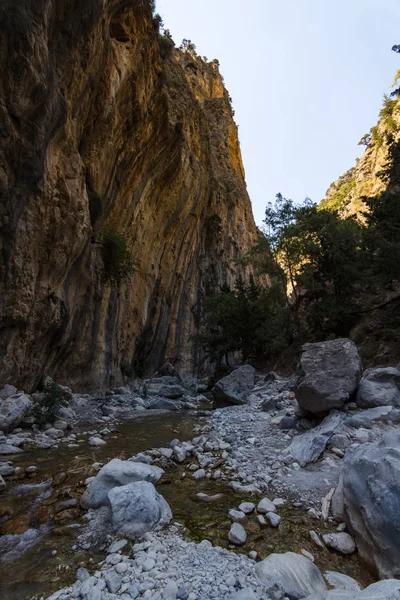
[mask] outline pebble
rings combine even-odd
[[[246,542],[247,538],[247,534],[243,526],[236,522],[232,524],[228,535],[229,541],[235,545],[244,545]]]
[[[99,437],[90,437],[88,441],[89,445],[96,447],[99,447],[104,446],[108,443],[106,441]]]
[[[269,512],[276,512],[276,505],[267,498],[264,498],[258,503],[257,508],[257,512],[263,514],[265,514]]]
[[[315,531],[311,530],[309,533],[311,539],[315,544],[316,545],[321,548],[324,548],[324,545],[318,535]]]
[[[251,502],[244,502],[239,505],[239,511],[246,514],[251,514],[255,509],[255,504]]]
[[[246,518],[246,517],[245,513],[239,510],[234,509],[230,509],[228,514],[232,521],[237,522],[241,521]]]
[[[199,469],[195,471],[192,476],[195,480],[200,480],[205,478],[205,470],[203,469]]]
[[[271,526],[274,528],[278,527],[281,520],[281,517],[275,513],[273,512],[267,512],[265,516]]]

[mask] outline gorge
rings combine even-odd
[[[387,220],[386,195],[397,202],[400,128],[400,98],[386,99],[378,125],[365,137],[366,151],[354,168],[332,185],[321,205],[305,208],[318,227],[297,229],[291,216],[281,231],[295,232],[294,242],[312,241],[310,260],[297,256],[296,272],[288,274],[279,262],[285,246],[260,233],[253,218],[231,100],[216,61],[199,57],[188,40],[177,49],[150,0],[3,0],[0,9],[0,600],[400,600],[400,371],[398,265],[400,214],[395,209]],[[341,298],[332,295],[334,277],[340,280],[335,235],[344,223],[356,227],[352,248],[359,255],[369,243],[374,271],[356,282],[357,303],[344,306],[354,318],[349,325],[338,311],[345,333],[308,326],[312,308],[331,297],[320,321],[325,324]],[[225,352],[224,372],[218,370],[199,340],[208,310],[207,299],[225,299],[210,321],[208,343]],[[370,238],[365,213],[374,201],[384,209],[385,236]],[[390,262],[389,278],[378,279],[376,256]],[[325,265],[306,281],[299,278],[313,263]],[[250,345],[225,342],[224,327],[233,339],[242,336]],[[249,259],[258,246],[263,249],[263,265]],[[278,278],[285,289],[274,296]]]

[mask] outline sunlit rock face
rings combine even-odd
[[[152,371],[168,359],[184,372],[195,370],[198,358],[193,335],[199,322],[202,297],[234,279],[238,267],[234,263],[249,247],[257,236],[245,183],[238,137],[228,96],[216,62],[208,63],[176,49],[166,58],[153,22],[148,0],[128,0],[21,0],[0,6],[0,56],[2,80],[0,91],[0,248],[0,378],[30,391],[46,373],[81,389],[98,389],[121,382],[123,372]],[[112,288],[104,283],[100,234],[106,227],[126,236],[136,270],[130,280]]]

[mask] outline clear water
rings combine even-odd
[[[170,414],[126,422],[119,426],[116,434],[109,436],[107,445],[96,449],[85,443],[74,449],[63,448],[26,452],[15,459],[14,464],[24,466],[35,465],[40,469],[34,479],[12,482],[0,496],[0,600],[22,600],[48,594],[57,589],[74,581],[76,568],[84,565],[90,570],[103,557],[92,552],[74,552],[71,548],[78,531],[70,525],[82,523],[82,512],[77,508],[66,523],[59,519],[66,513],[54,514],[57,503],[66,499],[76,498],[78,502],[84,488],[82,484],[87,477],[96,473],[92,466],[96,462],[106,462],[116,457],[127,458],[148,448],[168,446],[172,439],[187,440],[193,438],[196,417],[189,415]],[[170,505],[175,519],[186,526],[188,537],[194,540],[209,539],[212,543],[227,547],[230,524],[228,509],[237,507],[244,500],[255,500],[235,493],[225,484],[214,480],[193,481],[189,471],[186,477],[182,477],[187,465],[173,467],[165,474],[158,487]],[[314,555],[316,563],[321,570],[336,570],[352,576],[365,585],[372,581],[356,554],[348,557],[318,549],[310,542],[309,531],[313,529],[322,534],[333,528],[313,520],[304,511],[287,507],[280,510],[282,521],[279,529],[260,529],[255,516],[249,517],[245,525],[248,535],[245,551],[256,550],[262,559],[272,552],[300,551],[303,547]],[[222,499],[208,503],[197,499],[198,491],[211,495],[222,493]]]

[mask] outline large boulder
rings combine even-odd
[[[131,483],[141,481],[156,483],[162,476],[164,472],[161,468],[144,463],[127,461],[123,461],[119,459],[113,459],[102,468],[94,479],[89,485],[82,496],[81,501],[81,505],[83,509],[94,508],[98,508],[109,504],[108,494],[110,490],[116,487],[124,486]]]
[[[20,393],[9,396],[5,399],[0,400],[0,430],[7,433],[11,431],[19,425],[23,419],[32,408],[32,403],[30,397],[24,393]]]
[[[384,435],[379,442],[363,444],[346,453],[339,483],[332,502],[334,516],[345,519],[348,528],[355,538],[360,555],[371,569],[379,573],[380,578],[400,578],[400,432],[394,431]]]
[[[335,411],[329,415],[316,427],[294,438],[286,452],[291,455],[295,461],[304,466],[311,462],[316,462],[325,449],[332,436],[342,428],[345,416],[339,412]]]
[[[364,372],[358,389],[356,401],[361,408],[372,408],[380,406],[390,406],[400,407],[400,372],[397,368],[391,367],[379,368],[369,369]]]
[[[281,554],[271,554],[264,560],[256,564],[255,571],[260,580],[266,585],[266,591],[274,592],[276,597],[280,591],[291,600],[296,600],[304,598],[309,595],[327,591],[327,587],[321,573],[312,561],[302,555],[291,552]]]
[[[337,589],[308,596],[303,600],[400,600],[400,581],[392,579],[392,580],[379,581],[369,586],[365,589],[360,591],[353,590]]]
[[[342,408],[355,392],[359,383],[362,371],[361,361],[355,344],[350,339],[337,339],[324,342],[305,344],[302,348],[302,353],[299,365],[300,375],[295,387],[296,397],[301,408],[315,414],[325,413],[334,408]]]
[[[142,481],[114,488],[109,491],[108,496],[111,507],[113,527],[120,536],[132,539],[143,535],[147,532],[166,525],[172,518],[172,513],[168,504],[151,483]]]
[[[234,404],[245,404],[255,384],[255,369],[249,365],[245,365],[236,369],[231,373],[217,382],[212,390],[215,399],[225,401]]]
[[[145,393],[147,397],[154,396],[159,396],[167,398],[174,399],[180,398],[185,395],[187,391],[181,384],[181,380],[175,377],[169,376],[162,376],[150,380],[146,382],[145,387]]]

